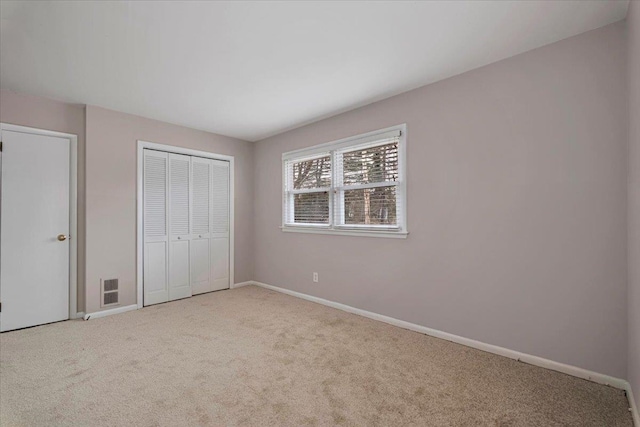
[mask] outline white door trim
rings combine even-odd
[[[137,252],[136,260],[137,308],[143,308],[143,230],[142,226],[143,220],[143,149],[151,149],[171,153],[201,157],[216,160],[228,161],[230,165],[229,170],[230,177],[229,184],[229,197],[230,201],[229,208],[229,279],[230,287],[232,287],[234,282],[234,209],[235,202],[234,189],[234,157],[225,155],[156,143],[138,140],[137,155],[137,213],[136,228],[137,232],[136,247]]]
[[[77,149],[78,139],[77,135],[29,127],[3,123],[0,123],[0,133],[5,130],[8,131],[38,135],[49,136],[68,139],[70,143],[70,216],[69,221],[70,229],[69,280],[69,318],[74,319],[78,317],[77,300],[77,243],[78,239],[77,228]]]

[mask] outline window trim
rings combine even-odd
[[[407,213],[406,151],[407,137],[407,127],[405,123],[334,141],[283,153],[282,158],[282,179],[281,192],[282,196],[281,231],[286,232],[374,237],[397,238],[406,238],[408,234]],[[290,224],[286,223],[288,205],[287,198],[290,192],[301,193],[314,192],[306,190],[286,190],[289,179],[286,164],[289,160],[302,161],[311,158],[315,158],[328,153],[331,157],[331,169],[332,177],[330,191],[329,206],[331,218],[335,223],[334,201],[336,192],[346,189],[385,187],[396,187],[396,195],[400,200],[401,211],[397,218],[398,226],[376,225],[342,224],[331,223],[327,224]],[[398,157],[398,181],[391,183],[374,183],[348,186],[334,185],[339,182],[335,165],[335,151],[352,151],[378,145],[377,142],[399,136]],[[324,187],[316,191],[327,191]]]

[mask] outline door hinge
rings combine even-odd
[[[0,152],[2,152],[2,142],[0,139]]]
[[[0,313],[2,310],[1,311],[2,305],[2,304],[0,301]]]

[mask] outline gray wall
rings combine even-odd
[[[84,160],[85,152],[85,105],[77,105],[60,102],[44,98],[7,91],[0,91],[0,122],[78,135],[78,196],[77,200],[78,218],[78,250],[77,283],[78,287],[77,306],[79,311],[84,311],[85,299],[84,275],[85,269],[84,255],[85,251],[85,166]]]
[[[628,34],[629,119],[629,215],[629,256],[628,327],[629,340],[628,369],[628,376],[634,392],[638,408],[640,408],[640,2],[632,0],[627,18]]]
[[[627,120],[625,24],[617,23],[258,142],[255,151],[255,280],[335,301],[440,330],[619,377],[626,377],[627,363]],[[406,240],[286,233],[281,232],[281,153],[405,122],[408,126],[408,216],[410,236]],[[320,283],[312,284],[313,271],[319,272]]]
[[[100,310],[100,278],[119,278],[122,288],[121,305],[135,304],[136,300],[136,196],[137,140],[141,140],[235,156],[235,282],[251,280],[253,276],[253,145],[249,142],[92,106],[86,106],[86,134],[87,138],[86,163],[87,168],[86,179],[86,311],[93,312]]]

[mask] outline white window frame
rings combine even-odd
[[[283,191],[283,207],[282,226],[291,227],[301,228],[299,227],[319,229],[320,228],[329,228],[329,224],[316,223],[296,224],[287,224],[286,221],[287,216],[293,214],[293,203],[287,204],[287,196],[292,198],[296,194],[305,194],[327,192],[329,193],[329,214],[331,217],[331,211],[333,207],[332,196],[333,187],[328,187],[309,188],[293,190],[287,192]],[[331,177],[332,183],[334,178],[333,158],[331,151],[321,151],[308,156],[296,156],[295,160],[300,162],[312,160],[328,156],[331,160]],[[289,176],[286,170],[286,162],[290,158],[284,159],[283,157],[283,176],[284,180],[283,189],[293,187],[292,176]],[[290,209],[289,214],[284,210]]]
[[[306,148],[283,153],[282,158],[282,221],[281,228],[283,232],[289,232],[323,234],[395,238],[406,238],[408,234],[407,220],[406,173],[406,154],[407,128],[406,124],[402,124]],[[351,151],[379,145],[375,142],[397,136],[399,132],[398,161],[398,180],[395,184],[385,183],[376,183],[344,187],[340,184],[342,179],[336,166],[337,152]],[[397,216],[398,226],[376,225],[355,225],[341,224],[345,221],[335,221],[334,217],[336,213],[333,205],[335,201],[337,192],[347,189],[382,187],[395,186],[399,209]],[[331,188],[311,189],[287,191],[292,185],[286,166],[288,161],[303,161],[329,155],[331,159]],[[287,198],[296,193],[308,193],[329,190],[329,224],[296,224],[286,223],[287,216],[287,209],[293,209],[292,204],[287,202]],[[339,200],[343,203],[344,199],[340,196]]]

